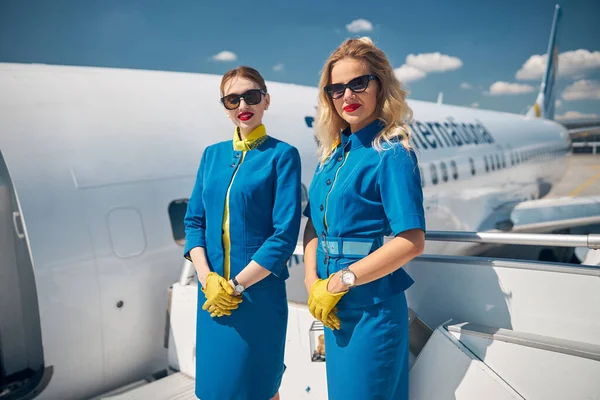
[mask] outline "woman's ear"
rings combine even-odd
[[[270,104],[270,95],[268,92],[265,96],[265,110],[268,110],[268,108]]]

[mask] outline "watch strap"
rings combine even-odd
[[[234,285],[234,289],[236,293],[240,294],[245,290],[244,286],[239,283],[235,277],[234,278],[233,276],[232,281]],[[241,290],[238,290],[238,288],[241,288]]]

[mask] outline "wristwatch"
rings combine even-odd
[[[234,285],[234,290],[236,295],[239,295],[244,292],[245,288],[244,286],[239,283],[235,277],[231,279]]]
[[[356,276],[352,271],[347,268],[343,268],[341,271],[341,280],[344,285],[348,288],[353,288],[356,284]]]

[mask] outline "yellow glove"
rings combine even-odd
[[[233,289],[226,279],[214,272],[210,272],[207,276],[206,281],[206,286],[202,290],[206,298],[206,300],[202,307],[203,310],[207,310],[211,315],[211,317],[220,317],[224,315],[231,316],[231,311],[237,309],[240,302],[242,302],[242,298],[234,296],[234,291]]]
[[[324,323],[323,324],[331,329],[339,329],[340,325],[339,319],[335,314],[338,310],[334,308],[340,299],[348,291],[337,293],[330,293],[327,288],[331,276],[325,280],[320,279],[315,282],[311,288],[308,303],[309,310],[314,317]]]

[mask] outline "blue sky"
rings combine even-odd
[[[221,74],[239,64],[255,66],[270,80],[316,86],[319,72],[329,54],[347,37],[370,36],[387,54],[394,68],[402,68],[399,73],[408,79],[421,78],[407,82],[413,99],[435,101],[439,92],[444,92],[444,103],[519,113],[524,113],[535,99],[541,79],[537,77],[544,63],[532,56],[546,54],[555,1],[539,0],[490,2],[456,1],[313,1],[292,2],[276,1],[206,1],[176,0],[172,1],[66,0],[45,1],[1,0],[0,5],[0,62],[38,63],[151,69]],[[557,97],[560,101],[557,114],[578,113],[600,116],[600,2],[593,0],[573,0],[562,2],[563,16],[559,30],[559,46],[561,57]],[[218,61],[213,58],[224,51],[234,53],[235,61]],[[352,27],[363,27],[361,32]]]

